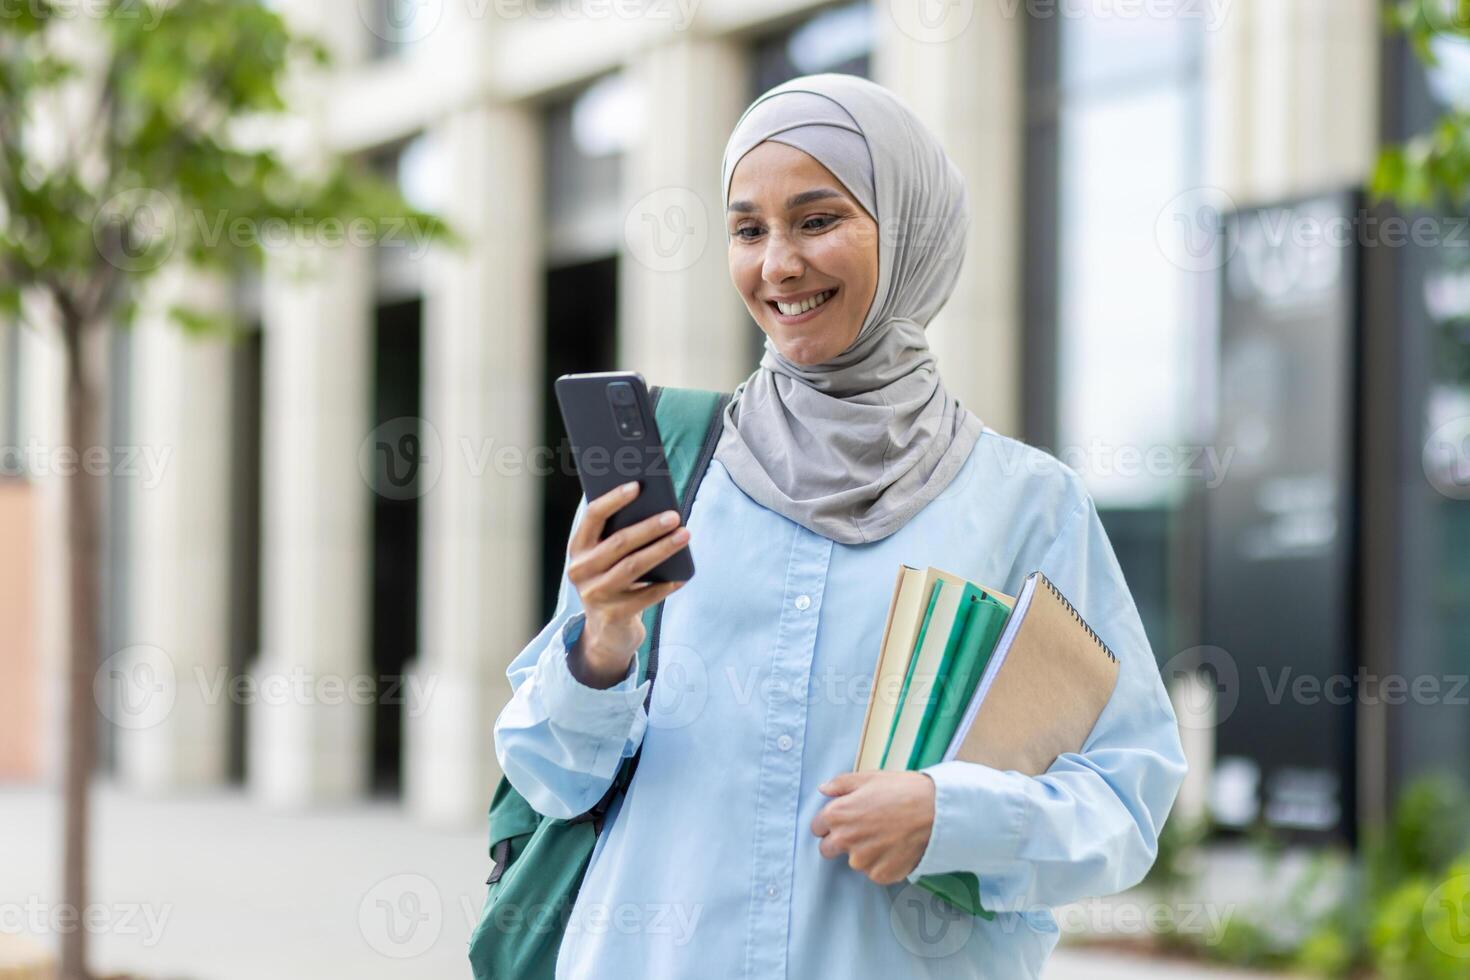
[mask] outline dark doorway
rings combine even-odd
[[[231,463],[230,498],[230,580],[228,672],[232,678],[246,675],[260,648],[260,554],[262,369],[265,337],[257,321],[237,340],[232,357]],[[228,779],[241,784],[245,778],[248,713],[243,702],[236,698],[230,705],[228,740]]]
[[[569,463],[570,453],[553,388],[554,379],[563,374],[615,370],[617,314],[617,259],[612,257],[548,270],[546,281],[546,337],[543,429],[546,445],[554,448],[552,473],[544,479],[543,505],[542,622],[550,619],[554,613],[569,533],[582,493],[579,482]]]
[[[402,675],[417,645],[418,613],[419,495],[416,491],[421,393],[422,301],[416,298],[379,305],[375,313],[374,436],[388,457],[384,462],[390,476],[407,474],[404,480],[392,480],[379,486],[372,497],[373,557],[371,640],[372,667],[377,676],[379,696],[374,709],[373,793],[397,796],[401,790]]]

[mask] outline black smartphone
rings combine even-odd
[[[635,372],[603,372],[563,375],[555,381],[556,396],[572,448],[574,464],[588,502],[631,480],[640,483],[639,496],[612,515],[605,525],[602,537],[667,510],[680,510],[647,387],[641,375]],[[639,577],[638,582],[687,581],[695,572],[688,545]]]

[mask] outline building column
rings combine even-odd
[[[940,19],[932,22],[893,5],[890,16],[877,16],[873,78],[902,97],[938,137],[966,180],[971,221],[964,266],[952,297],[927,330],[947,389],[991,427],[1004,434],[1019,435],[1022,419],[1021,226],[1024,80],[1023,73],[1024,17],[1008,16],[999,4],[951,4]]]
[[[369,777],[372,696],[362,692],[363,679],[372,674],[368,632],[372,549],[369,488],[359,468],[359,449],[369,432],[372,358],[371,251],[344,245],[333,247],[300,247],[268,260],[263,290],[263,370],[261,572],[262,648],[251,670],[247,747],[247,780],[253,793],[272,804],[293,805],[354,798],[364,793]]]
[[[641,52],[625,67],[643,108],[641,132],[624,157],[623,192],[625,204],[624,240],[619,272],[619,367],[641,371],[649,383],[729,390],[755,369],[753,331],[759,330],[732,289],[728,270],[720,176],[723,151],[730,132],[746,105],[748,84],[743,49],[729,41],[683,37]]]
[[[128,442],[134,454],[130,473],[120,473],[114,484],[125,497],[130,528],[128,561],[126,649],[113,654],[138,658],[138,663],[119,665],[126,671],[148,663],[149,676],[168,675],[167,700],[155,706],[132,697],[115,702],[111,711],[120,777],[125,784],[150,791],[225,783],[228,773],[230,703],[229,668],[230,446],[232,343],[227,337],[191,337],[167,316],[171,302],[218,312],[228,307],[228,287],[221,279],[176,267],[159,273],[131,334],[132,400]]]
[[[1286,5],[1275,0],[1237,0],[1215,30],[1206,32],[1204,54],[1206,125],[1206,184],[1227,192],[1240,207],[1357,184],[1369,175],[1377,152],[1381,5],[1373,0],[1300,0]]]
[[[529,468],[538,465],[543,399],[542,378],[541,141],[538,115],[529,107],[476,106],[446,117],[431,133],[446,168],[445,186],[456,188],[450,221],[464,240],[462,249],[438,248],[429,256],[424,303],[424,359],[422,439],[431,453],[437,443],[443,466],[422,482],[420,649],[409,669],[404,712],[404,782],[407,805],[417,818],[440,824],[471,824],[482,820],[500,772],[493,747],[493,723],[511,695],[505,667],[536,631],[540,554],[540,480]]]

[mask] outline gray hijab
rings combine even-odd
[[[729,203],[731,177],[739,159],[762,141],[776,141],[806,152],[833,173],[879,225],[878,285],[861,329],[848,349],[819,365],[801,365],[784,358],[768,339],[758,369],[737,387],[725,413],[716,455],[739,487],[755,501],[836,542],[854,544],[879,540],[898,530],[955,478],[981,433],[982,422],[945,391],[924,330],[950,296],[962,264],[969,218],[964,180],[931,133],[905,104],[886,88],[857,76],[829,73],[799,77],[771,89],[746,108],[728,142],[722,165],[723,210]]]

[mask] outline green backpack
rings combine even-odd
[[[502,775],[488,812],[490,853],[494,863],[480,920],[469,939],[469,956],[475,980],[554,980],[557,953],[606,813],[617,794],[627,791],[641,756],[641,749],[623,762],[607,792],[589,811],[568,819],[549,818],[536,811]],[[731,395],[707,391],[653,386],[650,395],[684,522],[688,521],[694,498],[722,431],[722,415]],[[647,635],[638,652],[640,680],[654,681],[657,670],[658,641],[663,602],[644,610],[643,620]],[[651,684],[644,706],[651,704]]]

